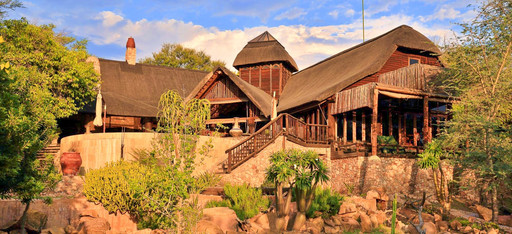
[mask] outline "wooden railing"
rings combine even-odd
[[[274,141],[278,136],[283,135],[292,139],[297,143],[304,146],[321,145],[328,144],[328,126],[326,125],[308,124],[288,114],[282,114],[268,123],[256,132],[247,138],[237,144],[226,150],[228,157],[226,164],[227,173],[230,173],[234,169],[242,164],[254,156]]]

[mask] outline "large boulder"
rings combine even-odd
[[[512,228],[512,215],[499,215],[497,219],[498,224],[509,226],[511,226]]]
[[[446,221],[437,221],[436,223],[438,230],[442,232],[447,231],[448,231],[449,227],[449,223]]]
[[[216,224],[213,222],[203,219],[196,224],[196,230],[198,233],[213,234],[222,234],[224,233],[222,229]]]
[[[349,202],[343,202],[340,206],[340,208],[338,214],[344,214],[357,212],[357,209],[356,204]]]
[[[91,213],[86,213],[88,214],[80,215],[80,217],[78,227],[78,233],[80,234],[97,233],[105,233],[111,229],[109,222],[104,218],[99,217],[98,218],[96,213],[96,215],[87,215]]]
[[[474,207],[476,211],[482,219],[483,219],[488,222],[492,220],[492,210],[483,206],[479,205],[475,205],[475,207]]]
[[[66,234],[66,233],[64,229],[65,228],[59,227],[51,227],[53,228],[43,229],[41,232],[41,234]]]
[[[360,217],[361,223],[360,221],[361,226],[361,230],[364,232],[370,232],[373,228],[371,220],[369,216],[364,213],[360,213]]]
[[[423,226],[423,230],[425,230],[425,233],[428,234],[437,234],[437,229],[436,225],[432,222],[425,222]]]
[[[341,231],[348,232],[349,232],[361,229],[361,227],[360,223],[356,220],[352,218],[344,218],[341,223]]]
[[[321,233],[324,228],[324,222],[322,218],[321,217],[317,217],[317,218],[307,220],[306,223],[306,230],[311,233],[318,234],[316,233]]]
[[[270,230],[270,225],[269,218],[267,213],[261,213],[257,215],[250,219],[249,220],[251,224],[254,223],[258,225],[260,227],[267,230]]]
[[[376,200],[374,199],[368,199],[360,197],[352,197],[348,199],[347,198],[347,202],[355,204],[357,208],[362,208],[366,211],[376,211],[377,209],[376,204]]]
[[[228,231],[235,231],[236,233],[238,224],[236,213],[231,209],[227,207],[215,207],[213,208],[207,208],[203,210],[203,217],[202,219],[209,221],[210,221],[216,224],[221,228],[224,233]]]
[[[35,232],[39,233],[40,232],[45,228],[48,218],[46,214],[39,211],[33,210],[28,210],[26,215],[27,215],[25,226],[26,231]],[[6,230],[10,232],[10,233],[15,231],[12,230],[19,230],[21,226],[21,216],[20,219],[16,221],[13,221],[7,224],[5,227],[1,228],[2,230]]]

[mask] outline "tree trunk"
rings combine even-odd
[[[294,222],[292,231],[299,231],[304,225],[306,221],[306,217],[305,212],[297,212]]]
[[[281,231],[285,230],[285,224],[286,226],[285,219],[288,214],[289,206],[289,205],[291,201],[291,187],[286,198],[284,197],[283,188],[283,184],[281,183],[276,183],[276,192],[275,196],[276,202],[276,210],[277,208],[276,217],[276,231],[280,232]]]
[[[300,230],[305,223],[306,219],[305,212],[306,214],[307,206],[307,202],[306,200],[307,192],[296,188],[295,192],[296,196],[297,209],[297,213],[294,221],[292,230],[296,231]]]
[[[26,202],[22,202],[25,203],[26,203],[26,205],[25,209],[21,218],[20,226],[21,232],[22,234],[26,234],[27,233],[25,228],[27,220],[27,213],[29,209],[30,203],[30,201]]]
[[[496,186],[492,186],[492,222],[497,223],[498,215],[498,211],[499,207],[497,198],[498,194],[498,190]]]

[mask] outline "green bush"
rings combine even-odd
[[[314,213],[321,212],[323,217],[328,217],[338,214],[340,206],[342,202],[343,198],[339,193],[333,191],[329,188],[324,189],[320,188],[316,188],[315,193],[315,197],[312,203],[310,209],[306,213],[306,217],[311,218],[315,218],[317,215]]]
[[[228,207],[234,210],[236,214],[239,219],[244,220],[253,217],[258,214],[261,210],[265,210],[269,208],[270,204],[270,199],[263,197],[261,189],[257,188],[253,188],[246,184],[242,185],[234,185],[226,184],[224,187],[225,199],[222,201],[212,201],[208,202],[206,206],[207,208],[216,207]]]
[[[151,173],[148,168],[137,163],[118,161],[120,162],[109,163],[103,168],[89,171],[85,176],[84,193],[87,199],[94,202],[101,203],[107,211],[112,212],[120,211],[133,213],[139,211],[143,202],[144,197],[143,194],[147,187],[148,178]]]
[[[209,187],[212,187],[216,185],[220,182],[221,178],[218,174],[216,174],[213,172],[202,172],[198,176],[194,176],[195,180],[194,186],[192,186],[192,193],[198,193]]]

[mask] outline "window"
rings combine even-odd
[[[409,65],[418,64],[420,63],[420,60],[417,58],[409,58]]]

